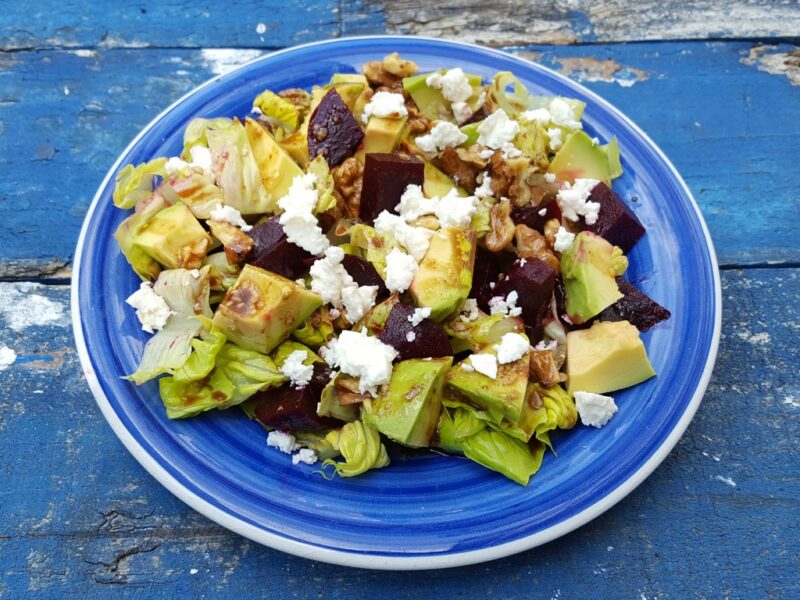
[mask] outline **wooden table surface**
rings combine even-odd
[[[798,175],[800,143],[800,3],[793,1],[684,2],[443,0],[437,3],[319,0],[284,2],[181,0],[166,3],[126,0],[108,3],[5,0],[0,9],[0,342],[16,351],[16,361],[0,372],[0,598],[62,597],[487,598],[800,598],[800,308],[800,191]],[[590,524],[544,547],[485,565],[416,574],[359,571],[316,563],[258,546],[215,525],[174,498],[137,464],[106,425],[83,379],[73,345],[68,306],[70,265],[82,218],[106,170],[139,129],[175,99],[204,80],[270,50],[317,39],[382,32],[439,36],[504,48],[558,70],[601,94],[634,119],[670,156],[699,201],[719,252],[725,317],[719,359],[706,397],[687,433],[663,465],[629,497]]]

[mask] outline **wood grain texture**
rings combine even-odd
[[[0,488],[0,597],[17,598],[27,591],[42,597],[120,598],[225,597],[306,598],[587,598],[796,598],[800,592],[800,510],[796,501],[800,491],[800,391],[795,370],[800,361],[800,307],[784,300],[800,295],[800,269],[761,269],[723,273],[724,329],[719,359],[709,390],[688,432],[660,468],[617,507],[578,531],[538,549],[485,565],[413,575],[355,571],[296,558],[253,544],[209,522],[174,498],[142,469],[115,438],[92,399],[81,374],[68,323],[68,287],[0,284],[0,298],[18,297],[14,310],[0,308],[0,342],[16,350],[19,359],[0,374],[0,479],[8,483]],[[46,326],[31,325],[25,314],[61,312]],[[54,304],[42,312],[43,300]]]
[[[769,55],[794,52],[793,46],[781,45],[750,58],[762,46],[744,42],[712,43],[706,42],[564,47],[532,46],[512,50],[563,72],[601,94],[634,119],[671,157],[695,194],[708,222],[723,265],[800,261],[796,238],[800,223],[800,196],[796,193],[795,158],[800,152],[800,130],[789,125],[800,122],[800,86],[793,85],[788,73],[767,73],[757,61]],[[24,51],[0,55],[0,170],[14,175],[0,179],[0,276],[64,274],[63,267],[71,259],[80,225],[93,195],[108,168],[138,130],[176,98],[209,77],[260,55],[258,50],[207,49],[201,50],[132,50]]]

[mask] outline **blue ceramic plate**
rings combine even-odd
[[[155,478],[196,510],[224,526],[258,542],[305,557],[352,566],[393,569],[420,569],[470,564],[509,555],[552,540],[591,520],[627,495],[665,458],[689,423],[703,396],[716,354],[720,323],[720,286],[712,244],[697,205],[673,166],[649,138],[621,113],[593,93],[548,69],[497,51],[459,43],[407,37],[370,37],[338,40],[302,46],[265,56],[190,92],[151,122],[121,155],[100,188],[86,218],[76,253],[72,302],[75,335],[83,367],[96,400],[117,436]],[[632,208],[649,231],[630,254],[629,278],[673,312],[672,318],[643,337],[658,377],[615,395],[620,411],[602,430],[580,427],[553,438],[559,457],[549,454],[527,489],[466,460],[427,453],[393,457],[392,466],[354,479],[326,480],[314,473],[317,467],[293,466],[288,456],[266,446],[264,430],[235,409],[172,423],[166,419],[155,382],[138,387],[119,378],[135,370],[147,338],[124,299],[139,286],[111,235],[126,214],[112,205],[113,176],[122,165],[180,153],[183,128],[192,117],[247,115],[254,96],[265,88],[309,87],[327,82],[333,72],[358,72],[362,64],[395,51],[417,62],[423,70],[458,66],[489,79],[496,71],[511,70],[535,93],[568,96],[586,101],[586,132],[603,140],[618,136],[625,174],[613,183],[624,198],[638,197]]]

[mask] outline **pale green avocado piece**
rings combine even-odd
[[[400,362],[394,368],[389,385],[383,389],[377,398],[365,401],[362,407],[362,420],[393,440],[412,447],[427,447],[439,420],[446,374],[452,363],[452,357],[432,359],[412,359]]]
[[[565,290],[567,314],[572,322],[578,324],[586,322],[624,296],[619,290],[615,278],[623,274],[627,267],[627,260],[619,247],[613,246],[603,238],[591,232],[585,231],[578,234],[569,248],[562,253],[560,262],[561,272]]]
[[[297,176],[302,176],[303,172],[288,153],[273,138],[266,128],[248,117],[245,123],[247,137],[255,159],[264,188],[270,197],[268,212],[274,212],[277,207],[277,201],[287,194],[293,180]]]
[[[401,141],[407,120],[407,117],[397,118],[386,118],[371,116],[368,122],[365,130],[363,150],[363,154],[376,153],[392,153]]]
[[[609,185],[613,177],[621,173],[617,156],[615,164],[611,164],[606,149],[598,145],[593,145],[590,137],[582,131],[575,131],[569,135],[550,163],[547,171],[556,175],[559,179],[571,182],[578,178],[588,178],[602,181]]]
[[[133,244],[145,252],[159,263],[169,268],[180,268],[191,269],[200,268],[212,242],[211,238],[187,206],[179,202],[156,213],[141,227],[133,237]]]
[[[650,363],[643,343],[640,338],[637,328],[627,321],[597,322],[588,329],[571,331],[567,335],[568,352],[566,366],[568,378],[568,392],[583,391],[602,394],[635,385],[654,376],[655,372]]]
[[[467,147],[471,146],[477,142],[479,137],[478,127],[481,125],[482,121],[471,123],[465,125],[461,127],[461,132],[467,136],[467,140],[461,144],[462,146]]]
[[[462,197],[468,196],[466,190],[456,184],[450,177],[430,163],[425,161],[424,169],[423,194],[429,198],[446,196],[451,190],[455,189],[458,195]]]
[[[440,322],[456,311],[460,309],[467,297],[471,288],[476,249],[476,236],[472,230],[464,231],[454,227],[448,227],[440,230],[431,237],[429,248],[422,260],[409,288],[417,306],[431,308],[431,319]]]
[[[431,72],[404,78],[403,83],[404,90],[409,93],[420,111],[428,117],[435,120],[452,120],[453,118],[450,102],[445,99],[441,90],[427,86],[426,80],[432,73]],[[467,102],[474,111],[477,107],[477,101],[481,90],[482,80],[480,75],[464,73],[474,92]],[[444,69],[440,73],[445,74]]]
[[[474,404],[492,414],[500,414],[514,424],[520,422],[525,404],[529,373],[529,352],[513,363],[498,365],[497,377],[493,379],[471,368],[468,358],[455,366],[447,373],[447,382],[450,387]],[[486,347],[481,352],[492,354],[496,353],[491,347]],[[467,369],[464,368],[465,364],[469,365]]]
[[[365,75],[354,73],[336,73],[331,76],[330,84],[335,86],[339,84],[360,84],[365,87],[368,86],[368,81]]]
[[[355,116],[357,121],[359,120],[359,116],[355,114],[356,103],[364,90],[367,88],[367,84],[360,82],[342,82],[331,86],[325,86],[326,94],[331,88],[335,89],[342,99],[345,104]]]
[[[380,335],[393,308],[399,301],[398,293],[394,293],[385,300],[377,304],[365,314],[361,320],[353,326],[353,330],[359,331],[365,327],[372,335]]]
[[[213,320],[214,325],[225,333],[228,339],[244,348],[264,353],[268,353],[290,335],[292,331],[306,320],[322,303],[320,296],[300,286],[293,281],[252,265],[245,265],[235,284],[230,288],[216,310]]]
[[[317,415],[324,417],[329,417],[337,419],[344,422],[352,422],[358,419],[358,404],[353,404],[345,405],[341,404],[334,379],[329,382],[322,391],[317,409]]]

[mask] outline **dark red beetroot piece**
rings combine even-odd
[[[389,291],[386,287],[383,280],[380,276],[375,268],[370,262],[355,255],[345,254],[342,264],[347,272],[359,286],[378,286],[377,298],[382,299],[389,296]]]
[[[384,210],[397,214],[395,208],[400,203],[400,198],[409,184],[423,185],[424,177],[424,166],[423,162],[414,157],[404,154],[369,153],[365,157],[365,161],[362,190],[360,202],[359,216],[362,221],[370,223]]]
[[[364,132],[349,109],[335,89],[331,89],[323,98],[312,114],[309,122],[308,135],[308,147],[311,160],[322,154],[330,167],[338,166],[347,158],[353,155],[364,137]]]
[[[618,194],[602,182],[593,188],[588,201],[600,203],[600,207],[598,219],[594,225],[583,225],[584,229],[600,235],[612,244],[620,247],[626,254],[645,233],[645,229],[635,215]]]
[[[562,216],[560,208],[554,197],[537,206],[526,206],[514,209],[511,214],[512,221],[517,225],[523,224],[543,234],[545,223],[552,219],[557,219],[560,223]],[[543,209],[545,214],[539,214]]]
[[[276,389],[269,389],[258,393],[254,397],[257,402],[255,409],[256,419],[264,425],[285,431],[294,431],[299,430],[312,431],[341,426],[339,422],[330,418],[320,417],[316,412],[323,388],[330,381],[332,374],[331,370],[320,364],[316,364],[314,368],[314,374],[309,384],[302,388],[291,387],[289,382]]]
[[[600,321],[616,321],[627,320],[643,332],[647,331],[657,324],[671,317],[670,311],[658,304],[643,292],[622,278],[617,278],[619,290],[624,296],[614,304],[607,308],[595,318]]]
[[[314,258],[311,254],[298,246],[288,241],[282,226],[278,221],[278,217],[274,217],[254,227],[249,233],[254,242],[253,247],[247,257],[246,262],[291,279],[297,279],[306,273],[308,269],[306,261]]]
[[[516,260],[508,272],[497,284],[494,290],[494,296],[507,297],[511,291],[516,291],[518,295],[516,305],[522,309],[521,317],[525,323],[527,334],[533,344],[542,339],[543,321],[550,311],[550,305],[556,278],[556,273],[549,265],[536,258]]]
[[[381,341],[395,348],[399,354],[398,359],[403,360],[415,358],[435,358],[453,355],[452,349],[448,336],[440,326],[430,319],[423,319],[418,325],[413,326],[409,319],[416,309],[412,306],[398,303],[392,309],[380,337]],[[409,333],[413,333],[413,338],[410,342],[408,337]]]
[[[472,288],[468,296],[476,299],[480,308],[485,312],[489,312],[489,300],[495,295],[491,285],[496,283],[501,271],[500,264],[497,253],[493,253],[479,245],[477,249],[473,273]]]

